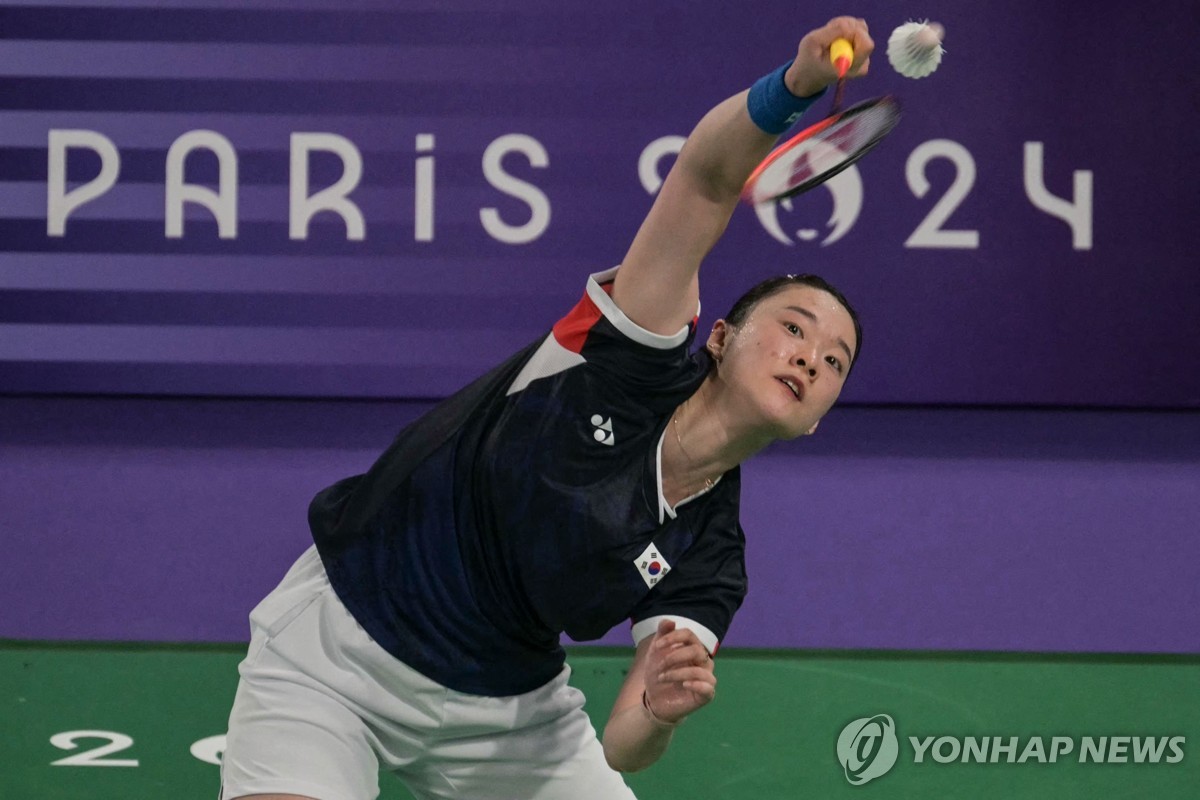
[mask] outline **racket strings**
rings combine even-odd
[[[744,196],[748,202],[758,203],[773,199],[779,200],[814,188],[847,168],[868,152],[895,127],[900,115],[898,103],[892,97],[881,97],[858,104],[807,129],[783,144],[765,160],[748,181]]]

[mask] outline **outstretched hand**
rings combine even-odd
[[[857,78],[867,74],[874,43],[869,34],[865,19],[849,17],[837,17],[822,27],[806,34],[799,43],[796,58],[785,74],[785,81],[792,94],[798,97],[808,97],[815,94],[838,79],[837,72],[830,59],[830,46],[837,38],[846,38],[851,44],[854,51],[853,61],[847,73],[847,78]]]
[[[684,629],[677,630],[672,620],[661,620],[651,645],[646,664],[645,697],[652,714],[660,720],[671,723],[678,722],[694,711],[712,701],[715,696],[716,679],[713,661],[707,650],[693,631]]]

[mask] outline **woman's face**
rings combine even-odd
[[[718,360],[718,376],[731,391],[737,414],[748,414],[750,425],[763,425],[774,438],[790,439],[811,431],[838,398],[857,347],[853,321],[848,312],[831,294],[813,287],[795,284],[761,300],[737,329],[718,321],[708,341],[708,349]]]

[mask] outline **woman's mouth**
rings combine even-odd
[[[776,379],[782,383],[790,390],[797,400],[803,400],[804,392],[802,384],[791,378],[781,377]]]

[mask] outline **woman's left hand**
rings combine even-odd
[[[662,620],[659,625],[646,662],[645,699],[653,716],[663,722],[676,723],[697,709],[711,702],[715,696],[716,681],[713,659],[693,631],[684,629],[677,630],[672,620]]]

